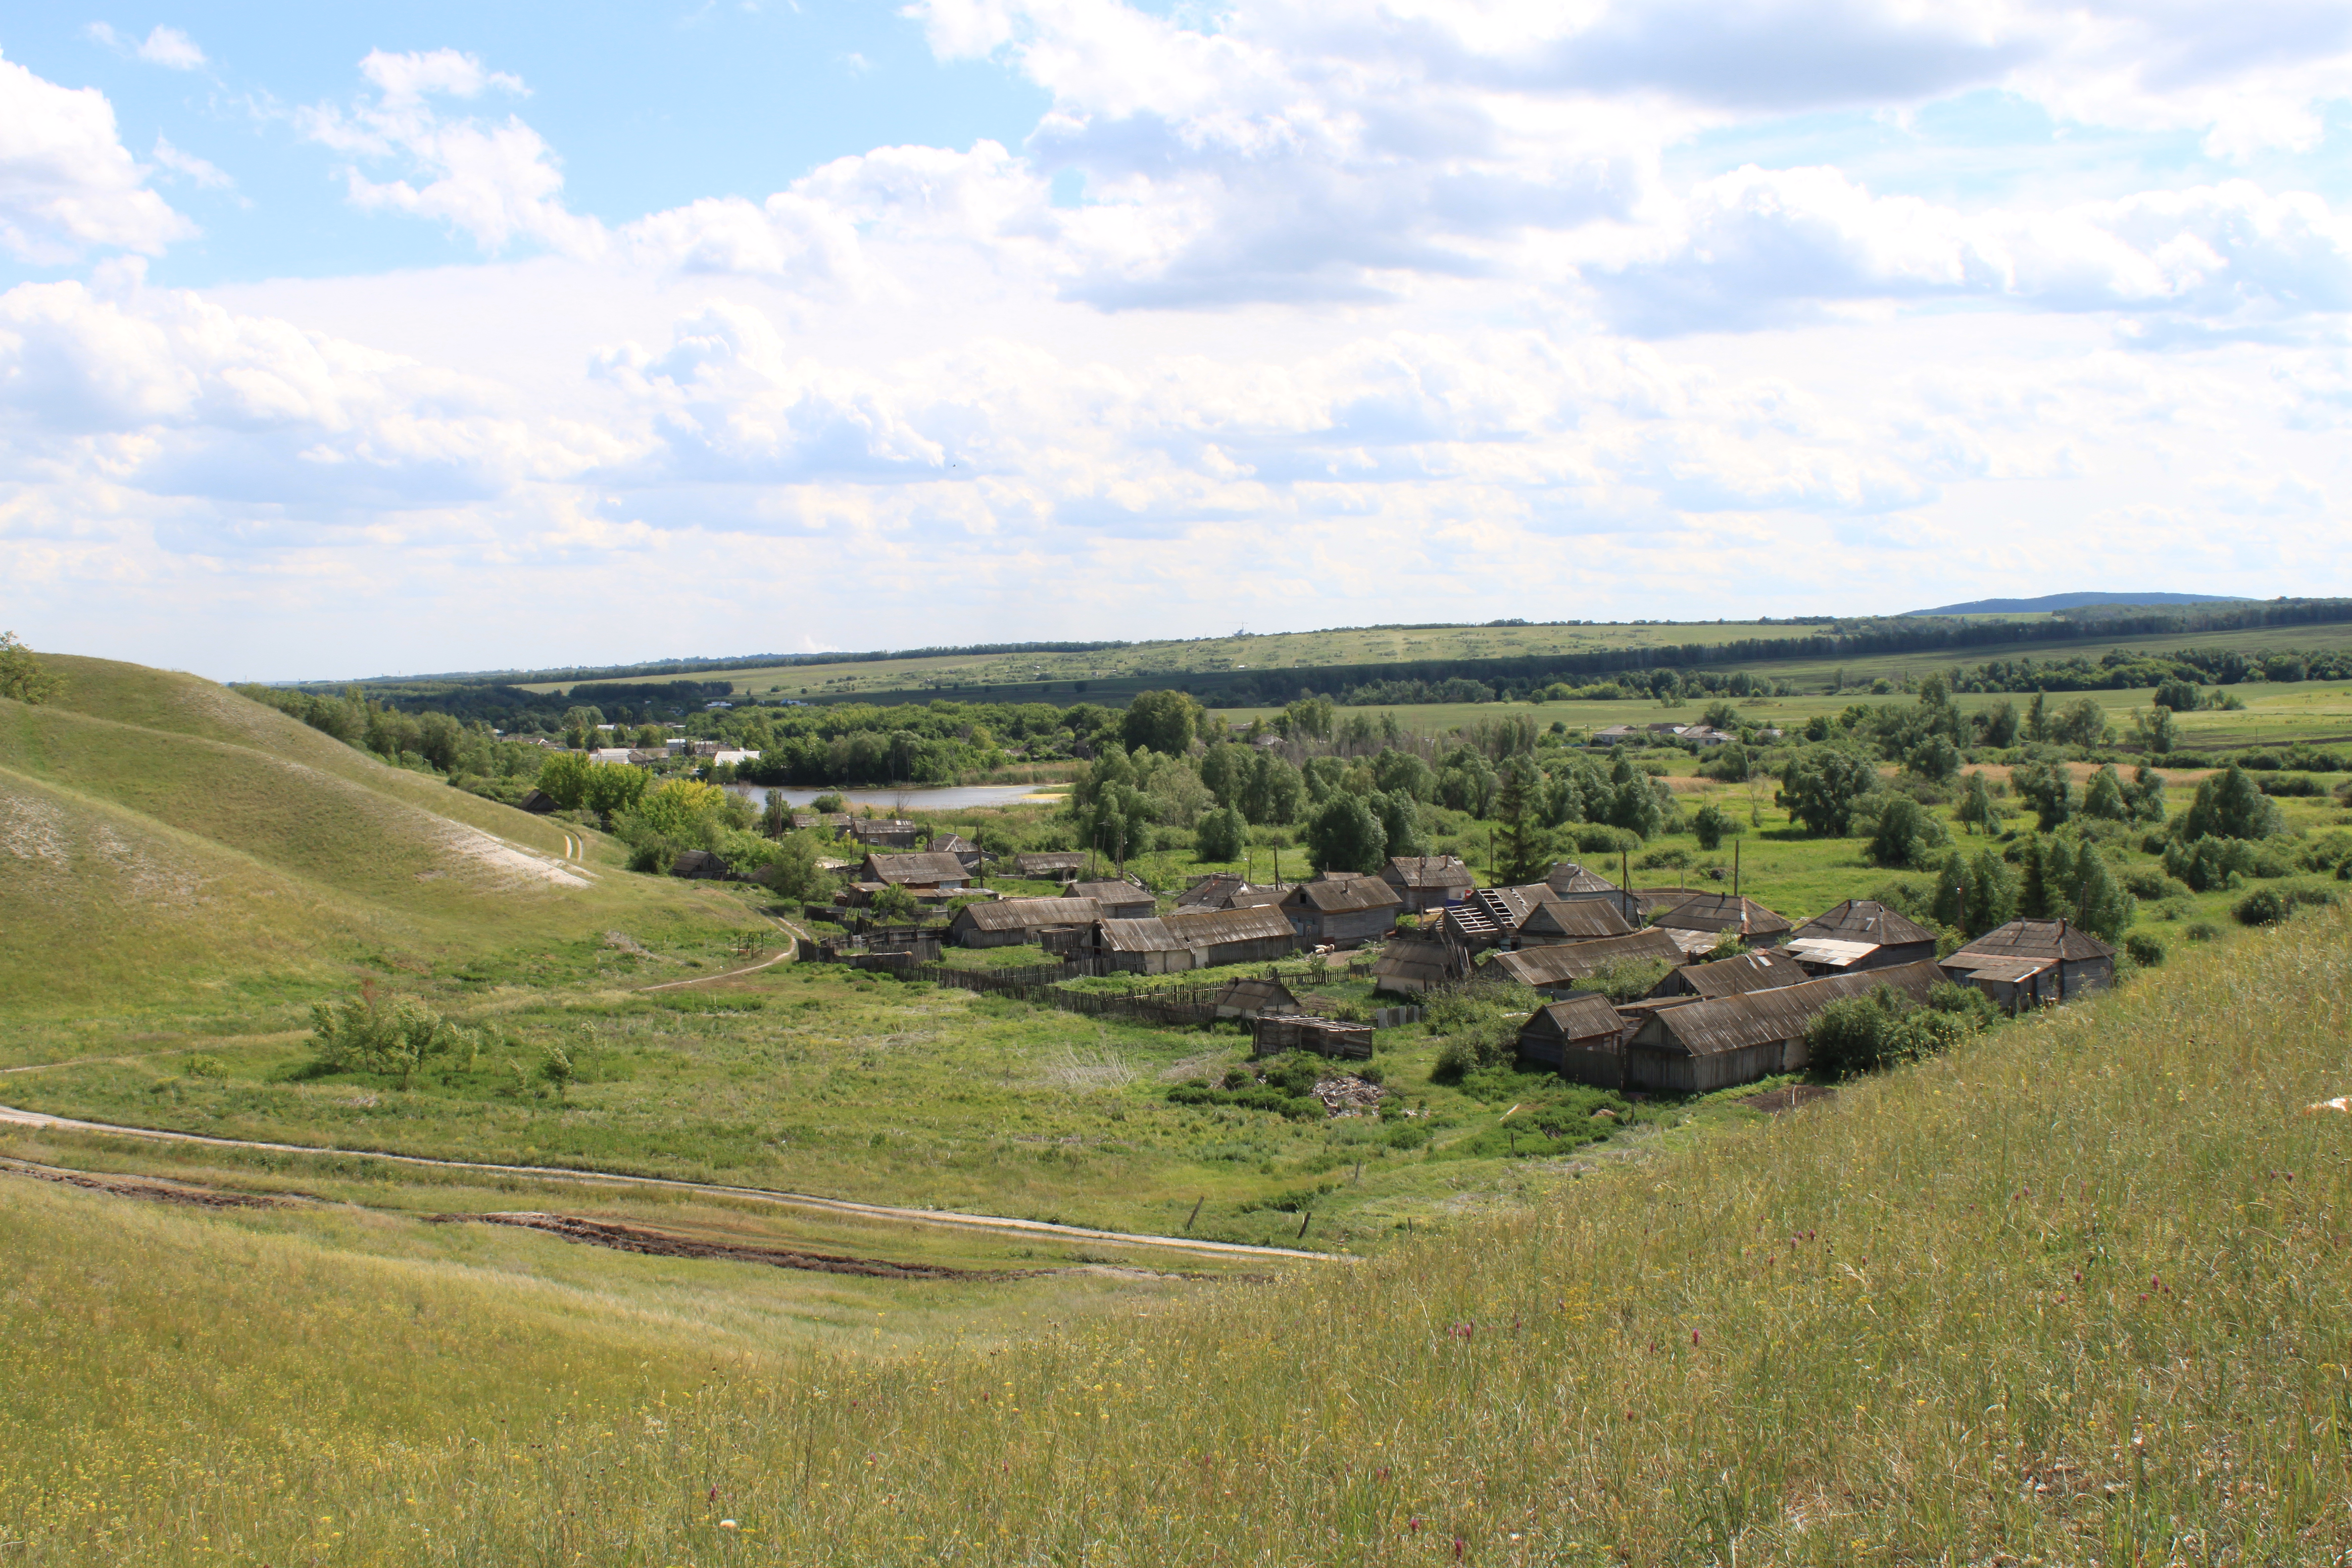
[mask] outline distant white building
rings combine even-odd
[[[715,753],[712,759],[714,765],[740,765],[747,762],[757,762],[762,754],[757,750],[723,750]]]
[[[629,747],[606,747],[594,749],[590,754],[591,760],[599,763],[629,763],[634,756]]]

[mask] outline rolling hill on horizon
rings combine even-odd
[[[1950,616],[2048,613],[2103,605],[2173,605],[2260,603],[2247,596],[2172,593],[2073,592],[2030,598],[1986,599],[1902,613],[1905,617]]]

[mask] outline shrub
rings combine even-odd
[[[2291,907],[2290,901],[2276,889],[2263,887],[2250,892],[2233,906],[2232,913],[2239,921],[2249,926],[2270,924],[2284,919]]]
[[[1693,826],[1699,846],[1704,849],[1711,851],[1719,847],[1725,838],[1737,836],[1744,831],[1743,824],[1716,803],[1710,802],[1699,807],[1693,819]]]
[[[1580,824],[1573,826],[1570,831],[1578,851],[1587,856],[1628,853],[1643,843],[1639,836],[1628,830],[1602,824]]]
[[[2157,967],[2163,963],[2167,955],[2167,951],[2162,941],[2152,933],[2135,931],[2126,935],[2123,945],[2126,952],[2135,963],[2144,967]]]
[[[2188,924],[2183,931],[2184,937],[2191,942],[2204,942],[2215,940],[2221,933],[2219,928],[2210,921],[2199,921]]]
[[[2121,879],[2125,889],[2136,898],[2152,901],[2187,895],[2190,890],[2185,884],[2153,868],[2142,868],[2129,871]]]

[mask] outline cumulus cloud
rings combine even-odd
[[[64,89],[6,59],[0,59],[0,247],[21,261],[46,264],[69,262],[93,248],[114,248],[152,255],[194,232],[194,226],[146,185],[146,174],[119,141],[112,107],[98,90]]]
[[[419,53],[370,52],[359,68],[378,91],[346,107],[321,104],[299,116],[310,138],[354,159],[345,174],[350,199],[362,209],[396,211],[440,222],[470,236],[483,250],[495,254],[520,238],[569,254],[593,255],[607,238],[600,223],[571,213],[561,201],[562,176],[553,152],[535,130],[510,113],[501,123],[444,113],[435,100],[525,91],[520,78],[486,68],[477,58],[446,48]],[[377,181],[362,170],[362,163],[401,165],[410,176]]]

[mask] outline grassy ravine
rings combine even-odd
[[[0,1377],[0,1532],[13,1563],[2319,1563],[2352,1548],[2352,1330],[2344,1221],[2352,1118],[2303,1108],[2352,1089],[2352,923],[2332,910],[2180,960],[2121,993],[1985,1037],[1948,1057],[1846,1089],[1832,1107],[1716,1136],[1567,1185],[1534,1206],[1376,1258],[1046,1324],[1000,1347],[951,1338],[772,1352],[617,1285],[601,1296],[433,1263],[358,1257],[326,1236],[5,1184],[12,1352]]]

